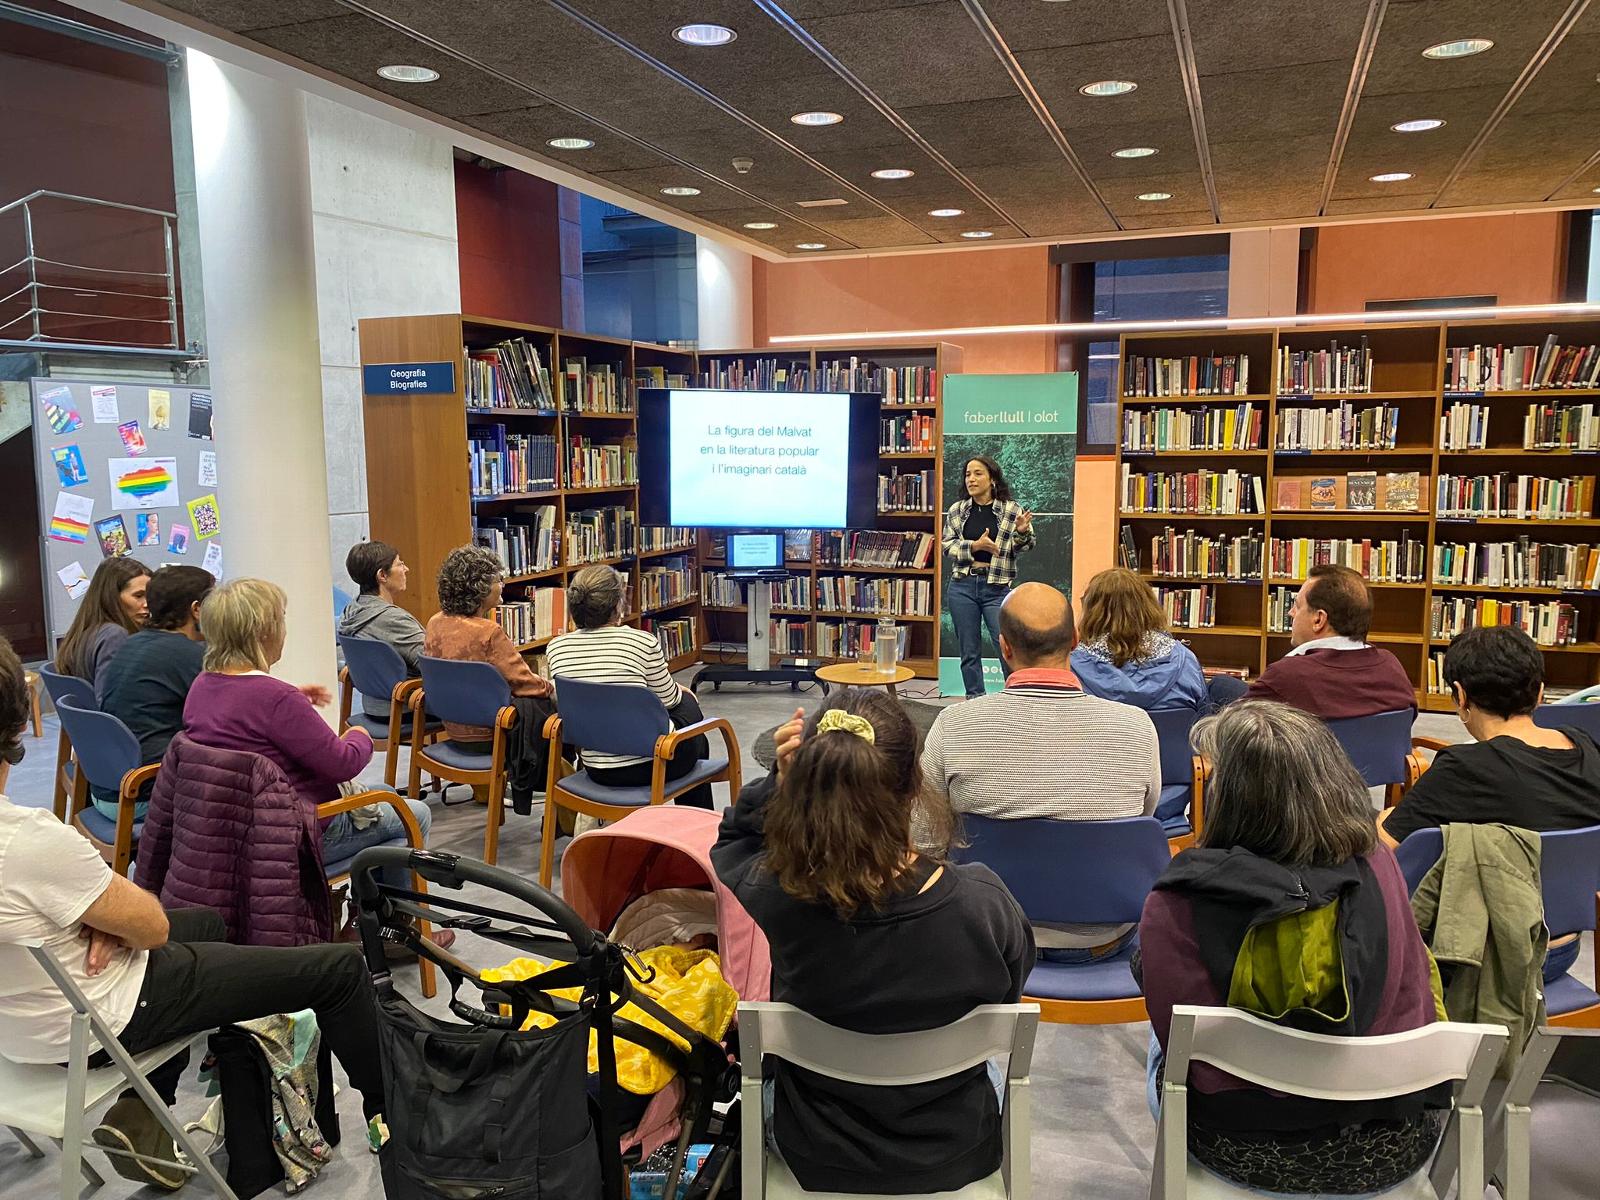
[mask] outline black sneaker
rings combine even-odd
[[[181,1189],[188,1182],[189,1173],[176,1167],[177,1153],[172,1137],[138,1096],[125,1096],[115,1102],[91,1134],[92,1141],[104,1149],[123,1152],[107,1154],[111,1167],[123,1178],[171,1192]],[[130,1154],[140,1155],[139,1159],[131,1158]]]

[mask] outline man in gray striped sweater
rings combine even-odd
[[[1069,665],[1069,655],[1077,640],[1071,601],[1056,588],[1031,581],[1016,587],[1004,601],[1000,616],[1000,650],[1012,670],[1003,691],[944,708],[927,735],[921,762],[929,787],[947,796],[955,811],[1005,819],[1105,820],[1153,814],[1161,788],[1156,729],[1143,709],[1086,695]],[[1037,943],[1055,961],[1083,961],[1117,952],[1134,926],[1072,925],[1034,928]]]

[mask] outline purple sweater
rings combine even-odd
[[[258,753],[276,763],[301,799],[316,805],[337,799],[339,784],[356,777],[373,756],[373,742],[363,729],[353,728],[341,738],[320,717],[311,702],[290,684],[266,675],[227,675],[204,671],[190,688],[184,710],[184,732],[201,746]]]

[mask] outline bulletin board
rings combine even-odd
[[[131,555],[153,570],[165,563],[198,564],[222,579],[223,511],[220,504],[210,390],[125,380],[31,379],[45,583],[52,642],[66,633],[95,569],[106,556]]]

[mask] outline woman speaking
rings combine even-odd
[[[952,561],[952,577],[948,592],[949,606],[960,650],[961,673],[967,698],[984,695],[981,649],[982,626],[986,623],[997,652],[999,647],[999,618],[1001,604],[1016,575],[1016,554],[1036,544],[1031,525],[1033,514],[1011,499],[1010,490],[998,464],[986,455],[967,458],[964,467],[965,498],[952,504],[946,514],[941,545]]]

